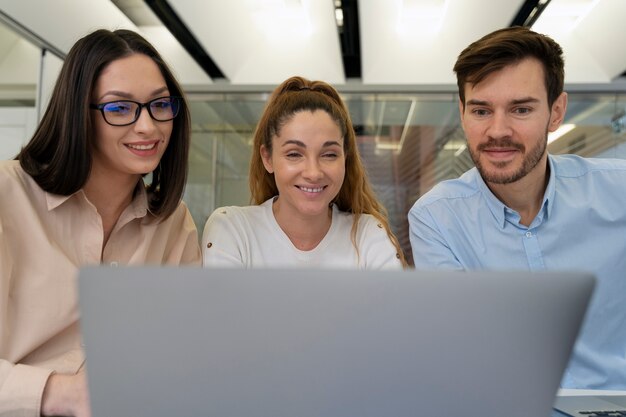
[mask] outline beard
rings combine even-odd
[[[486,183],[501,184],[507,184],[515,182],[523,178],[537,166],[546,151],[547,145],[547,136],[548,134],[547,129],[543,139],[537,141],[535,146],[526,153],[526,147],[522,144],[513,141],[509,138],[499,139],[495,139],[491,138],[487,143],[480,144],[474,149],[468,146],[471,157],[481,176]],[[518,149],[524,156],[521,166],[515,171],[510,173],[502,172],[489,172],[483,165],[480,160],[480,153],[490,147],[504,147]],[[490,163],[497,169],[504,169],[509,162]]]

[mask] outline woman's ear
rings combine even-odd
[[[260,150],[261,158],[264,166],[268,173],[273,174],[273,167],[272,163],[271,152],[264,146],[266,145],[261,145]]]

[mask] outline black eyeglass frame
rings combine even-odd
[[[180,112],[183,102],[182,97],[178,96],[162,96],[143,103],[132,100],[115,100],[98,104],[92,103],[88,106],[92,109],[101,111],[102,116],[106,123],[112,126],[128,126],[137,122],[144,107],[147,109],[148,113],[153,120],[161,122],[169,121],[175,119]],[[133,120],[131,122],[123,124],[115,124],[110,122],[107,118],[104,109],[108,104],[127,102],[136,104],[137,106]],[[176,100],[175,112],[173,117],[165,119],[157,119],[153,114],[150,106],[153,102],[165,99]]]

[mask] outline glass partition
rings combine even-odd
[[[392,229],[399,239],[410,261],[411,255],[408,233],[407,213],[414,202],[437,183],[443,180],[457,177],[473,166],[459,121],[458,96],[454,94],[398,94],[347,93],[342,95],[348,104],[357,134],[359,149],[371,182],[379,198],[387,208]],[[200,233],[208,216],[215,208],[226,205],[250,205],[248,185],[248,169],[253,131],[268,97],[268,93],[258,94],[228,93],[230,94],[190,95],[193,129],[190,171],[185,197]],[[588,157],[607,157],[626,158],[626,94],[596,93],[571,93],[564,128],[557,137],[551,134],[548,150],[553,154],[572,153]]]

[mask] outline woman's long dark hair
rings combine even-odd
[[[97,30],[82,38],[72,47],[65,60],[45,113],[32,138],[16,157],[25,171],[47,192],[63,195],[70,195],[83,187],[89,176],[92,164],[93,140],[93,116],[98,114],[89,108],[95,83],[104,68],[113,61],[134,54],[144,54],[155,62],[166,82],[170,95],[183,97],[183,92],[175,78],[155,48],[139,34],[128,30]],[[159,165],[152,173],[152,181],[147,188],[149,196],[149,209],[156,216],[166,218],[174,212],[182,197],[187,175],[190,140],[190,118],[188,109],[185,102],[173,122],[171,138]]]

